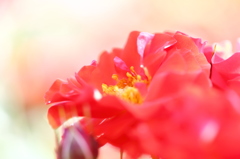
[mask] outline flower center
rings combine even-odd
[[[141,104],[143,101],[144,100],[141,94],[137,88],[135,86],[136,83],[144,83],[148,85],[150,82],[151,78],[146,68],[144,68],[145,75],[148,77],[146,79],[142,79],[142,77],[136,73],[133,66],[130,67],[130,72],[127,72],[126,74],[126,78],[120,79],[119,78],[117,74],[113,74],[112,77],[113,79],[117,81],[117,83],[116,85],[112,85],[102,84],[102,89],[105,94],[118,96],[119,97],[122,99],[135,104]]]

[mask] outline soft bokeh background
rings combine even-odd
[[[0,71],[1,75],[0,82],[0,159],[15,159],[19,157],[26,159],[54,159],[54,139],[53,132],[47,122],[46,118],[47,106],[45,106],[43,97],[45,92],[56,78],[66,78],[71,76],[84,65],[90,63],[93,59],[97,59],[99,53],[105,50],[111,50],[112,47],[121,47],[123,46],[130,31],[135,30],[151,32],[161,32],[165,30],[181,31],[193,36],[207,40],[209,44],[227,39],[235,42],[240,35],[240,0],[234,0],[149,0],[48,0],[0,0]],[[119,158],[117,150],[107,147],[103,147],[100,158],[111,159]]]

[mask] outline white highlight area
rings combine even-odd
[[[203,128],[200,135],[200,139],[204,142],[210,142],[214,140],[217,135],[219,129],[219,125],[214,121],[209,121]]]
[[[145,32],[141,32],[138,37],[137,40],[138,52],[141,57],[143,57],[144,51],[145,48],[148,43],[153,39],[154,35],[154,34],[149,33]]]
[[[102,94],[96,89],[95,88],[94,92],[93,96],[94,94],[94,99],[98,101],[99,100],[102,98]]]

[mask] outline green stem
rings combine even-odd
[[[57,148],[59,145],[59,138],[58,137],[57,130],[54,130],[55,141]]]

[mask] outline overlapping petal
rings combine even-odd
[[[215,43],[213,47],[208,47],[205,49],[205,53],[204,53],[207,57],[212,66],[211,71],[211,79],[213,84],[217,87],[221,89],[226,89],[230,88],[236,90],[239,94],[240,86],[239,80],[240,74],[240,63],[239,65],[240,57],[240,52],[233,52],[231,44],[229,41],[226,41],[220,44],[216,44]]]
[[[211,89],[203,89],[200,87],[189,87],[178,96],[173,97],[172,100],[162,104],[160,109],[145,122],[138,125],[145,130],[137,131],[136,140],[144,147],[148,145],[156,145],[158,148],[144,148],[145,152],[164,158],[184,158],[188,159],[195,158],[217,158],[221,159],[230,158],[238,158],[240,154],[236,147],[238,147],[240,138],[239,136],[234,134],[240,133],[238,124],[240,121],[239,111],[238,113],[225,96],[225,94],[217,90]],[[145,136],[151,136],[150,140],[146,140],[142,135],[144,131]],[[226,141],[228,137],[232,141]],[[238,108],[240,103],[238,101]]]

